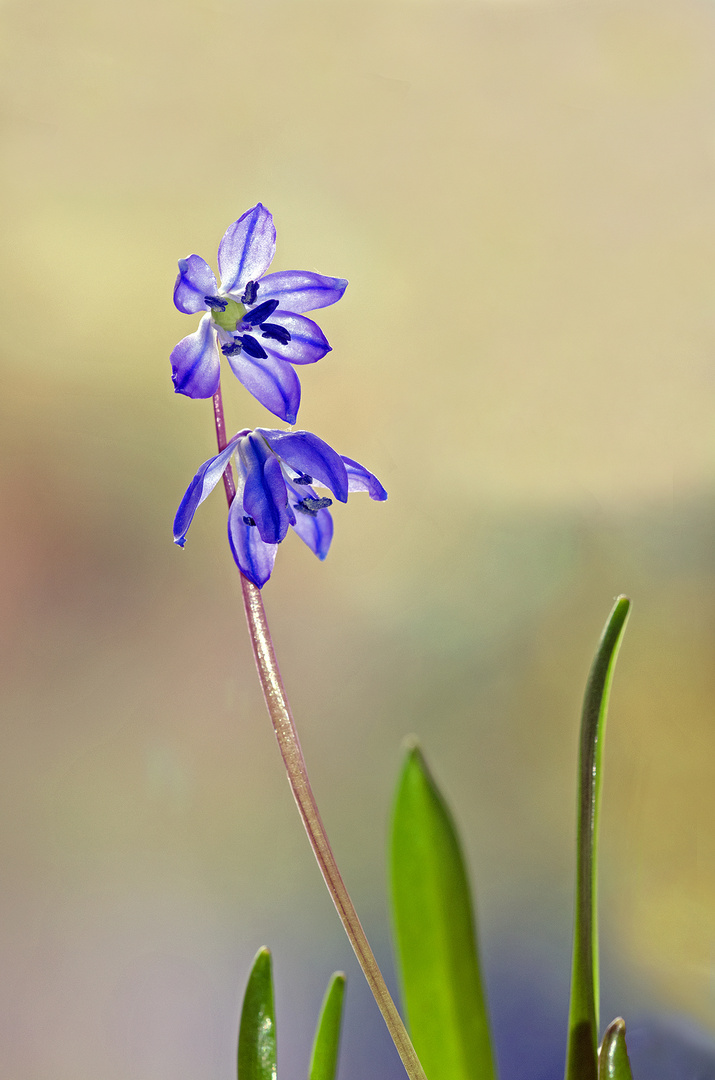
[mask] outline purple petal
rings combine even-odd
[[[233,557],[240,570],[246,578],[260,589],[270,577],[275,560],[278,545],[266,543],[262,540],[257,527],[247,525],[243,519],[244,515],[240,499],[236,498],[231,505],[228,518],[228,536]]]
[[[185,492],[175,517],[173,529],[174,542],[183,548],[186,536],[196,510],[214,488],[223,475],[243,433],[240,433],[230,441],[222,452],[202,464]]]
[[[326,443],[308,431],[286,432],[276,430],[256,429],[266,440],[275,453],[296,471],[315,478],[330,489],[339,501],[346,502],[348,491],[346,467],[341,457]]]
[[[178,262],[179,272],[175,283],[173,299],[175,306],[183,313],[192,314],[202,310],[207,310],[208,306],[205,300],[206,296],[215,296],[218,289],[215,277],[212,270],[204,260],[195,253]]]
[[[373,500],[382,501],[387,499],[387,492],[375,475],[370,472],[357,462],[345,456],[341,455],[347,471],[349,492],[367,491]]]
[[[211,316],[208,312],[202,319],[197,330],[180,341],[171,353],[172,375],[175,391],[195,399],[212,397],[218,388],[220,377],[220,360],[215,333],[211,320]]]
[[[237,355],[230,355],[226,358],[232,370],[241,383],[264,407],[284,421],[290,424],[295,423],[300,404],[301,390],[299,379],[291,365],[278,357],[270,355],[256,360],[243,351]]]
[[[270,353],[294,364],[309,364],[320,360],[331,348],[320,327],[313,321],[299,314],[278,310],[271,315],[268,325],[277,324],[290,333],[290,341],[284,344],[269,336],[260,338],[261,345]]]
[[[260,300],[277,299],[281,308],[289,311],[301,313],[331,305],[341,298],[348,284],[346,279],[329,277],[306,271],[282,271],[265,276],[261,279],[258,296]]]
[[[228,228],[219,246],[218,257],[222,291],[226,293],[241,293],[249,281],[257,281],[268,269],[275,253],[276,233],[271,213],[259,202]]]
[[[243,494],[243,511],[253,519],[262,540],[268,544],[277,544],[283,540],[295,516],[293,510],[289,508],[286,483],[278,460],[258,432],[253,432],[240,442],[239,451],[245,474],[245,484]]]
[[[327,556],[333,535],[333,520],[329,509],[322,509],[313,514],[304,512],[298,509],[295,515],[296,519],[293,526],[294,530],[319,559],[323,560]],[[289,499],[294,505],[300,502],[306,497],[315,498],[316,494],[312,488],[302,486],[298,488],[289,483]]]

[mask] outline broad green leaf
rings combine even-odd
[[[324,997],[313,1046],[309,1070],[309,1080],[334,1080],[337,1069],[343,1000],[346,980],[344,973],[336,972],[332,976]]]
[[[630,600],[619,596],[606,624],[589,674],[582,711],[579,761],[577,836],[577,857],[573,955],[566,1071],[566,1080],[597,1080],[597,1064],[599,993],[597,915],[597,847],[603,748],[609,693],[616,659],[630,608]]]
[[[605,1032],[599,1055],[598,1080],[632,1080],[632,1075],[625,1038],[626,1028],[625,1022],[620,1018],[616,1018],[609,1026]]]
[[[405,1008],[414,1045],[429,1080],[494,1080],[494,1068],[487,1012],[480,972],[470,890],[462,852],[454,822],[417,746],[409,747],[398,786],[392,824],[390,863],[394,925]]]
[[[276,1033],[272,976],[270,951],[263,947],[257,953],[244,995],[239,1032],[238,1051],[238,1080],[276,1080]]]

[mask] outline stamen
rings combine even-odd
[[[221,346],[222,353],[227,357],[235,355],[241,352],[243,345],[243,339],[236,337],[233,341]]]
[[[248,515],[243,515],[243,522],[248,526],[255,527],[256,523],[252,517]]]
[[[294,504],[295,508],[312,516],[316,516],[318,511],[328,507],[332,504],[333,500],[327,497],[313,498],[308,497],[299,502]]]
[[[272,315],[278,306],[278,300],[273,299],[264,302],[243,316],[242,323],[245,325],[256,325],[263,322]]]
[[[309,485],[313,483],[313,477],[307,474],[300,474],[298,477],[294,478],[292,482],[297,485]]]
[[[227,306],[227,301],[217,296],[205,296],[204,299],[205,303],[213,310],[224,312]]]
[[[244,335],[242,339],[242,348],[248,355],[256,359],[262,359],[267,357],[267,354],[255,338],[250,335]]]
[[[260,327],[263,337],[276,340],[280,343],[284,345],[290,342],[291,338],[290,332],[284,327],[278,324],[264,322]]]
[[[255,281],[249,281],[246,285],[244,292],[241,298],[241,302],[246,305],[252,305],[255,303],[259,287],[259,283]]]

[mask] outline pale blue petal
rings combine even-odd
[[[310,272],[284,271],[267,275],[261,279],[258,294],[258,300],[278,299],[281,310],[302,313],[331,305],[341,298],[348,284],[346,279],[329,277]]]
[[[300,403],[301,389],[298,377],[289,363],[276,356],[269,355],[264,358],[255,359],[242,350],[240,354],[227,356],[227,360],[233,372],[245,388],[268,410],[289,424],[295,423]]]
[[[341,457],[326,443],[308,431],[286,432],[278,430],[256,429],[285,463],[298,472],[309,475],[328,487],[339,501],[346,502],[348,491],[346,467]]]
[[[195,253],[178,262],[179,272],[175,283],[173,299],[175,306],[183,313],[192,314],[209,308],[205,300],[206,296],[215,296],[218,288],[213,272],[206,262]]]
[[[313,321],[299,314],[278,310],[273,313],[267,321],[268,326],[278,324],[290,333],[292,339],[284,344],[269,336],[260,335],[260,342],[264,349],[278,357],[293,364],[309,364],[318,361],[332,349],[319,326]]]
[[[271,576],[278,545],[266,543],[262,540],[257,527],[248,525],[243,521],[244,513],[239,499],[234,499],[229,511],[228,522],[228,530],[229,542],[233,557],[242,574],[260,589]]]
[[[357,462],[341,454],[342,459],[345,464],[348,478],[348,492],[366,491],[374,501],[383,501],[387,499],[387,492],[375,475],[370,472]]]
[[[219,246],[218,261],[221,278],[221,288],[224,293],[241,294],[249,281],[257,281],[268,269],[275,253],[276,233],[271,213],[259,202],[228,228]]]
[[[181,340],[171,353],[172,379],[176,391],[192,398],[205,398],[212,397],[218,388],[220,377],[220,358],[210,312],[202,318],[197,331]]]

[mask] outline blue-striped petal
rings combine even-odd
[[[263,358],[254,358],[242,351],[236,355],[228,355],[227,360],[233,372],[241,383],[264,407],[287,423],[295,424],[302,394],[298,377],[289,363],[273,355],[268,355]]]
[[[346,467],[341,457],[326,443],[308,431],[287,432],[259,428],[255,430],[264,437],[269,445],[282,460],[297,472],[310,475],[330,489],[340,502],[347,502],[348,486]]]
[[[288,311],[302,313],[331,305],[341,298],[348,284],[346,279],[329,277],[306,271],[283,271],[267,275],[259,282],[258,301],[278,299],[280,308]]]
[[[197,330],[180,341],[171,353],[172,379],[176,392],[194,398],[205,398],[212,397],[218,388],[220,377],[220,361],[215,332],[212,325],[210,312],[202,318]]]
[[[218,263],[221,276],[221,287],[223,292],[236,294],[234,298],[240,300],[240,295],[249,281],[257,281],[268,269],[275,253],[276,233],[271,213],[259,202],[228,228],[219,246]],[[264,298],[259,295],[259,303]]]
[[[179,272],[175,284],[173,297],[174,303],[178,310],[184,313],[192,314],[209,308],[205,296],[215,296],[218,290],[217,283],[213,272],[206,262],[199,255],[193,254],[178,262]]]
[[[253,519],[262,539],[267,544],[281,543],[295,517],[293,510],[289,508],[286,484],[280,464],[261,435],[256,431],[248,435],[239,445],[239,453],[245,477],[245,484],[243,492],[243,511]]]
[[[270,577],[275,560],[278,545],[266,543],[261,539],[258,528],[245,524],[243,509],[239,498],[235,498],[231,505],[228,518],[228,534],[231,551],[237,565],[246,578],[260,589]]]
[[[346,467],[349,492],[366,491],[374,501],[383,501],[387,499],[387,492],[377,477],[357,462],[341,454],[343,461]]]
[[[290,333],[290,341],[283,343],[270,336],[270,329],[267,336],[260,336],[260,342],[265,350],[293,364],[309,364],[318,361],[332,349],[319,326],[313,321],[301,315],[286,311],[278,310],[273,313],[268,321],[268,325],[277,324]]]
[[[306,498],[317,498],[315,491],[309,486],[296,487],[288,482],[289,499],[293,504],[295,511],[295,522],[292,526],[294,530],[319,559],[323,560],[327,556],[333,536],[333,521],[331,513],[327,508],[321,509],[314,513],[307,513],[299,509],[297,505]]]
[[[186,540],[186,536],[196,510],[211,492],[222,477],[238,442],[245,433],[240,433],[230,441],[222,452],[203,463],[193,478],[182,499],[175,518],[173,528],[174,542],[183,548]]]

